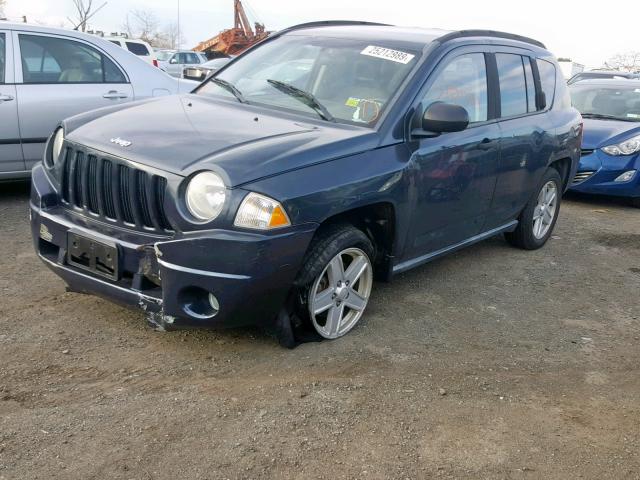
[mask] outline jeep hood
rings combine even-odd
[[[68,140],[109,154],[180,175],[186,176],[200,170],[211,169],[220,173],[230,188],[259,179],[317,163],[375,148],[378,142],[378,134],[370,129],[346,125],[302,120],[297,116],[247,105],[193,95],[167,97],[134,105],[100,117],[78,127],[67,134]]]

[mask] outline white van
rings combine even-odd
[[[140,39],[132,39],[124,37],[104,37],[104,39],[113,43],[129,51],[154,66],[158,67],[157,59],[153,47],[146,42]]]

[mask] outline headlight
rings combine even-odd
[[[189,211],[196,219],[204,221],[210,221],[216,218],[221,212],[224,206],[226,198],[226,189],[223,180],[216,174],[212,172],[204,172],[198,174],[191,179],[186,190],[186,203]]]
[[[640,151],[640,136],[632,137],[632,138],[621,143],[607,146],[603,147],[602,150],[606,153],[613,156],[627,155],[631,155]]]
[[[58,128],[54,135],[52,147],[52,154],[50,162],[50,166],[54,166],[59,159],[61,153],[64,140],[64,133],[63,128]]]
[[[288,217],[284,209],[280,203],[268,197],[252,192],[246,196],[238,210],[234,223],[235,226],[245,228],[264,230],[286,227],[291,225]]]

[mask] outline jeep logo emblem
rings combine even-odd
[[[129,147],[132,143],[132,142],[122,139],[119,137],[115,137],[117,138],[112,138],[111,137],[110,142],[122,147]]]

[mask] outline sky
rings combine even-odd
[[[557,56],[568,58],[592,68],[600,67],[605,60],[618,53],[640,50],[639,22],[640,4],[637,0],[597,2],[592,1],[570,2],[559,0],[534,0],[526,6],[523,1],[473,0],[460,0],[440,2],[405,0],[384,1],[348,0],[287,1],[283,0],[243,0],[251,21],[258,20],[266,25],[267,30],[278,30],[288,26],[309,21],[333,19],[362,20],[402,25],[456,30],[474,28],[497,30],[528,36],[541,41]],[[189,48],[233,25],[233,0],[107,0],[106,6],[89,22],[90,28],[107,32],[119,31],[127,12],[133,9],[152,10],[161,24],[176,22],[180,11],[180,23],[185,42],[182,48]],[[14,21],[26,14],[29,22],[56,26],[69,25],[68,16],[73,16],[74,10],[72,0],[6,0],[5,15]],[[94,0],[94,4],[101,5],[105,0]]]

